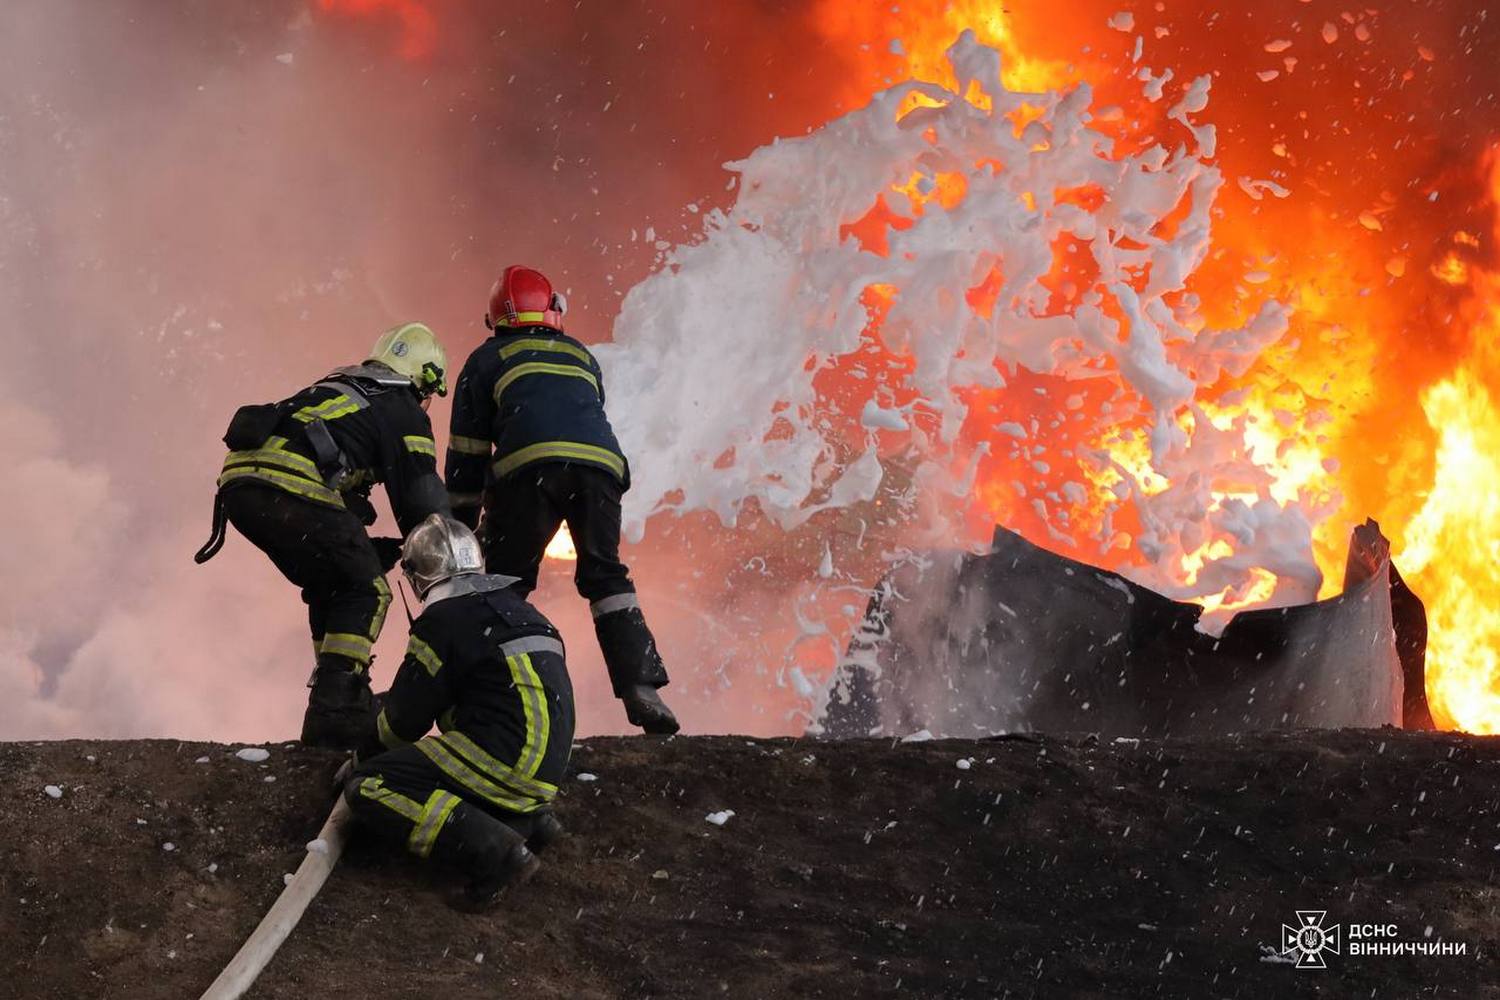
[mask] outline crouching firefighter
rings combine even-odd
[[[492,905],[504,887],[530,878],[540,865],[535,856],[562,831],[550,808],[570,758],[574,721],[573,697],[560,636],[546,618],[510,588],[515,578],[482,574],[481,548],[472,531],[452,518],[433,514],[406,538],[401,569],[425,606],[412,625],[406,655],[360,750],[360,761],[345,784],[344,795],[356,818],[387,840],[404,844],[411,853],[457,868],[468,880],[464,893],[467,908],[482,909]],[[441,735],[426,735],[436,721]]]
[[[642,612],[626,565],[620,559],[621,499],[629,484],[629,470],[605,411],[602,369],[584,345],[562,333],[563,302],[544,275],[528,267],[508,266],[491,291],[485,323],[494,333],[470,355],[457,381],[445,475],[455,516],[473,528],[479,525],[488,572],[516,576],[523,597],[534,590],[545,547],[565,521],[577,552],[575,580],[579,593],[590,602],[596,633],[616,697],[623,701],[629,722],[653,734],[674,734],[680,727],[657,690],[668,683],[666,670]]]
[[[218,481],[213,536],[194,559],[205,563],[222,546],[226,521],[266,554],[287,579],[300,588],[306,604],[316,660],[300,739],[307,745],[352,749],[374,717],[367,670],[392,597],[384,575],[399,558],[400,539],[371,539],[365,529],[377,517],[368,497],[373,483],[383,482],[399,527],[405,533],[432,513],[448,511],[446,492],[436,470],[436,452],[426,408],[432,394],[445,395],[446,354],[429,327],[410,322],[385,332],[362,365],[342,368],[280,403],[241,407],[224,437],[230,450]]]

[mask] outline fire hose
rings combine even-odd
[[[313,844],[321,843],[322,849],[309,849],[301,864],[260,923],[221,973],[202,995],[201,1000],[236,1000],[250,988],[294,928],[331,873],[344,848],[351,815],[346,801],[340,795]]]

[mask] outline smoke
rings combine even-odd
[[[265,740],[295,734],[311,659],[298,594],[241,538],[204,568],[189,559],[206,534],[223,427],[236,405],[278,398],[358,358],[384,327],[410,318],[428,321],[460,360],[482,339],[483,298],[498,269],[517,260],[548,270],[570,295],[570,329],[588,342],[605,336],[620,293],[652,267],[659,241],[685,234],[686,205],[722,191],[720,163],[820,114],[805,56],[786,50],[777,33],[796,17],[768,4],[729,5],[710,16],[691,4],[403,4],[433,14],[422,46],[409,45],[412,24],[369,4],[337,5],[289,0],[220,4],[19,0],[0,7],[0,314],[6,318],[0,384],[6,540],[0,563],[0,738],[133,735]],[[584,732],[623,729],[580,601],[563,580],[551,580],[539,598],[568,637]],[[731,729],[740,711],[693,699],[699,647],[674,641],[674,595],[654,570],[676,553],[638,550],[630,556],[675,671],[688,724]],[[398,608],[379,646],[376,683],[388,680],[405,639]],[[750,81],[751,69],[788,78],[778,101]],[[442,448],[447,406],[433,410]]]

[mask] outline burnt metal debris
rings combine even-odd
[[[876,587],[865,617],[834,677],[814,732],[833,738],[930,732],[936,736],[962,737],[1020,731],[1091,732],[1106,736],[1189,735],[1280,728],[1398,725],[1407,728],[1433,728],[1423,686],[1426,611],[1391,563],[1388,541],[1373,520],[1352,531],[1343,594],[1309,604],[1240,612],[1217,637],[1198,630],[1201,607],[1169,599],[1118,575],[1044,550],[999,526],[987,554],[937,553],[893,571]]]

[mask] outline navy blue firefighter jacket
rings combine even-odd
[[[583,344],[546,326],[500,327],[470,355],[460,374],[454,395],[445,478],[454,515],[472,527],[477,524],[485,485],[542,462],[565,462],[592,465],[610,472],[628,489],[629,468],[604,410],[605,391],[599,363]]]

